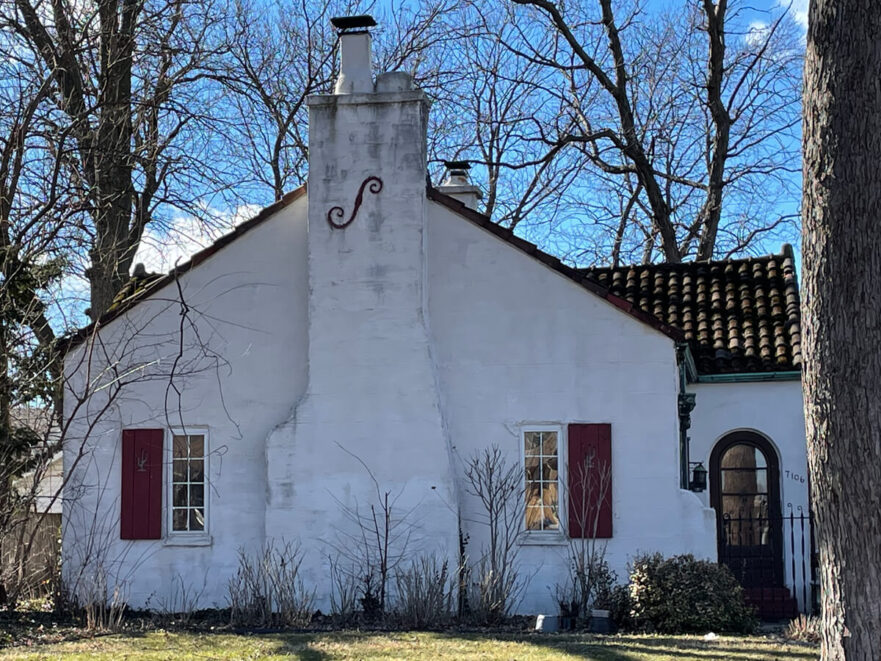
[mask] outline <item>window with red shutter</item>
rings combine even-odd
[[[568,428],[568,507],[569,537],[574,538],[612,538],[612,481],[611,424],[570,424]]]
[[[121,460],[121,508],[120,535],[121,539],[160,539],[162,523],[163,445],[164,430],[160,429],[123,429]]]

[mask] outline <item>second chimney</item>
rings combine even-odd
[[[340,70],[334,91],[335,95],[356,94],[368,94],[373,93],[374,89],[371,66],[372,59],[370,27],[376,26],[375,20],[370,16],[336,17],[331,19],[332,25],[338,30],[340,47]]]
[[[474,210],[478,209],[479,200],[483,197],[479,187],[471,183],[469,173],[471,166],[468,161],[443,161],[447,171],[445,181],[438,187],[439,191],[460,201],[467,207]]]

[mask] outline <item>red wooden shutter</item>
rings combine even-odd
[[[569,424],[568,432],[569,535],[573,538],[612,538],[611,424]]]
[[[136,429],[123,431],[122,446],[120,539],[161,539],[163,464],[163,438],[164,434],[162,429]]]

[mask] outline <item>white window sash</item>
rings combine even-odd
[[[556,540],[562,538],[566,525],[565,519],[566,513],[564,495],[567,491],[563,488],[565,477],[565,451],[566,439],[564,435],[564,427],[559,424],[527,424],[520,427],[519,434],[521,477],[524,488],[523,503],[524,510],[521,525],[526,539],[547,539]],[[526,459],[525,436],[528,432],[556,432],[557,436],[557,505],[558,527],[554,529],[544,529],[540,530],[527,528],[526,519],[525,489],[526,485]]]
[[[210,495],[210,438],[208,426],[189,425],[184,428],[173,428],[168,430],[169,434],[166,453],[165,490],[165,508],[164,525],[166,533],[165,537],[168,543],[191,543],[195,545],[204,545],[211,542],[210,531],[211,510]],[[203,530],[174,530],[173,524],[174,508],[174,460],[174,436],[203,436],[203,517],[204,521]]]

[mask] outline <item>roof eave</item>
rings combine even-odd
[[[135,294],[121,304],[107,312],[94,322],[60,339],[57,345],[63,356],[96,332],[140,303],[175,281],[182,275],[197,266],[244,234],[258,226],[275,214],[305,195],[307,185],[303,185],[287,193],[274,203],[263,208],[253,217],[239,225],[206,248],[196,253],[186,262],[182,263]]]
[[[535,245],[515,235],[513,231],[494,222],[487,216],[467,206],[462,202],[441,192],[432,186],[427,185],[427,195],[430,200],[436,202],[491,233],[528,255],[588,290],[637,320],[659,332],[678,343],[685,342],[685,337],[681,330],[666,324],[622,298],[615,295],[594,280],[582,274],[578,270],[563,263],[560,259],[542,251]]]

